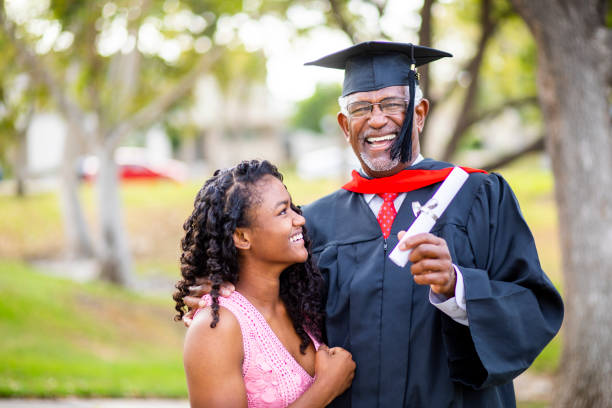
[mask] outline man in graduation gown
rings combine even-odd
[[[427,203],[451,169],[451,164],[423,158],[419,151],[419,133],[423,128],[430,104],[420,96],[415,67],[451,54],[434,49],[400,43],[366,42],[307,64],[346,70],[338,122],[362,167],[343,188],[305,207],[304,211],[315,257],[327,283],[326,328],[329,347],[342,346],[351,352],[358,367],[352,387],[331,405],[335,407],[508,407],[516,406],[512,380],[527,368],[560,328],[563,314],[561,298],[541,268],[533,238],[510,188],[501,176],[471,169],[469,178],[430,232],[411,237],[403,248],[412,250],[407,267],[399,267],[387,257],[398,242],[398,233],[408,228],[415,219],[413,207]]]

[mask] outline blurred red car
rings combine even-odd
[[[118,177],[122,180],[146,180],[163,179],[181,182],[187,179],[188,170],[186,164],[180,161],[171,159],[156,160],[152,160],[147,157],[146,149],[130,147],[123,147],[118,149],[115,155],[115,159],[118,170]],[[87,181],[92,181],[96,178],[99,168],[99,159],[95,156],[87,156],[82,160],[80,174],[83,179]]]

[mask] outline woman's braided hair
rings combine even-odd
[[[267,161],[250,160],[242,162],[232,168],[217,170],[211,179],[207,180],[195,198],[194,209],[183,225],[185,235],[181,242],[182,253],[180,258],[182,279],[176,283],[177,290],[173,296],[177,313],[174,320],[180,320],[187,311],[183,298],[189,294],[189,287],[196,284],[196,278],[205,277],[211,280],[212,313],[213,319],[211,327],[215,327],[219,319],[219,296],[220,284],[225,281],[236,284],[239,278],[238,253],[233,240],[233,233],[237,227],[249,227],[249,209],[258,203],[259,198],[254,185],[265,176],[270,175],[282,181],[283,178],[276,167]],[[323,280],[311,256],[310,243],[305,226],[303,232],[305,244],[309,254],[306,262],[292,265],[285,269],[280,276],[280,296],[287,310],[296,331],[302,341],[300,349],[303,354],[311,341],[305,329],[318,340],[322,340],[322,328],[324,319],[322,298],[323,290]],[[292,204],[292,209],[301,214],[301,210]]]

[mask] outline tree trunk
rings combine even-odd
[[[26,192],[26,181],[28,169],[27,140],[27,136],[34,114],[34,107],[32,103],[28,109],[21,126],[15,126],[16,136],[16,152],[14,165],[15,173],[15,192],[16,196],[21,197],[25,196]]]
[[[424,0],[423,5],[420,12],[421,22],[420,28],[418,34],[419,42],[418,44],[423,46],[432,47],[432,9],[436,0]],[[419,84],[424,96],[430,100],[430,111],[435,111],[436,100],[430,94],[429,78],[430,70],[429,64],[425,64],[418,68],[418,71],[420,75]],[[425,127],[421,133],[419,138],[422,151],[427,145],[428,127]]]
[[[133,282],[131,266],[131,258],[126,234],[123,227],[119,188],[117,174],[117,167],[113,157],[114,149],[105,145],[99,149],[99,170],[97,179],[98,189],[98,201],[100,217],[101,239],[101,248],[99,255],[100,278],[124,286],[130,286]]]
[[[612,295],[612,275],[609,268],[612,263],[612,158],[612,127],[609,109],[609,95],[610,87],[607,63],[612,49],[601,40],[610,35],[604,25],[600,2],[594,1],[512,0],[517,10],[526,21],[534,35],[538,46],[538,81],[539,97],[547,128],[547,147],[552,161],[556,184],[556,196],[559,214],[565,284],[564,289],[566,308],[563,349],[555,407],[612,407]]]
[[[79,182],[76,163],[77,153],[73,137],[68,134],[65,140],[63,159],[61,167],[61,176],[60,197],[64,227],[67,243],[67,252],[69,257],[74,258],[89,258],[95,255],[94,246],[91,239],[91,235],[86,221],[84,215],[78,193]]]
[[[23,130],[19,130],[17,135],[16,146],[16,152],[14,165],[15,173],[15,193],[17,197],[23,197],[26,193],[26,187],[27,157],[27,142],[26,138],[27,134],[27,127]]]
[[[424,0],[420,13],[421,19],[421,25],[418,33],[419,45],[430,47],[432,47],[432,9],[436,0]],[[429,95],[429,64],[426,64],[418,68],[419,72],[421,75],[419,82],[424,95]]]
[[[481,70],[487,45],[489,44],[499,23],[492,18],[493,4],[492,0],[481,0],[480,20],[481,32],[476,53],[470,62],[467,71],[470,81],[463,99],[459,114],[455,122],[453,131],[446,145],[442,158],[443,161],[450,161],[457,150],[461,137],[468,128],[467,123],[473,113],[477,98],[477,93],[480,82]]]

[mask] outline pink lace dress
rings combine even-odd
[[[247,393],[248,407],[253,408],[263,407],[270,408],[284,408],[293,402],[313,384],[314,380],[294,358],[282,344],[258,310],[243,296],[235,290],[229,297],[219,297],[219,304],[233,313],[240,325],[243,339],[244,357],[242,371]],[[207,295],[202,298],[210,305],[212,301],[211,296]],[[311,336],[315,349],[319,349],[319,343]]]

